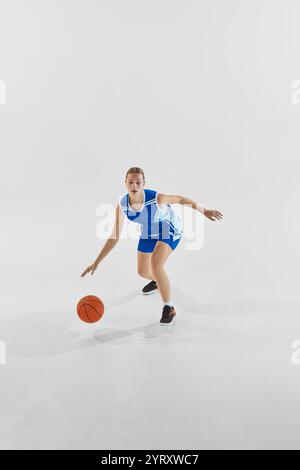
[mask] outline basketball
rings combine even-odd
[[[79,300],[77,307],[77,314],[81,320],[87,323],[94,323],[100,320],[104,313],[104,305],[101,299],[96,296],[91,295],[87,295]]]

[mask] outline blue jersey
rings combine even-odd
[[[181,238],[182,232],[182,227],[181,220],[177,214],[174,211],[171,204],[164,204],[158,207],[157,200],[157,191],[148,189],[144,189],[144,199],[142,208],[138,211],[133,210],[130,206],[128,193],[121,197],[119,203],[124,215],[131,221],[141,225],[141,238],[148,239],[168,239],[172,238],[174,240]]]

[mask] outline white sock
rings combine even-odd
[[[164,305],[168,305],[172,307],[173,305],[172,300],[168,300],[170,301],[164,303]]]

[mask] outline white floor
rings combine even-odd
[[[0,391],[0,449],[279,449],[300,448],[300,393],[300,367],[291,364],[292,342],[300,337],[300,306],[298,302],[258,300],[201,303],[200,296],[174,284],[172,294],[177,310],[176,324],[165,327],[160,326],[161,300],[158,292],[148,296],[141,296],[140,289],[145,283],[140,279],[122,286],[121,295],[113,294],[105,299],[106,311],[101,321],[94,325],[83,324],[76,316],[75,304],[52,310],[40,308],[34,312],[9,312],[0,316],[0,339],[5,340],[7,351],[7,365],[0,365],[1,386]],[[52,290],[48,287],[47,307],[58,298],[62,301],[67,290],[65,285]],[[13,300],[23,302],[23,290]],[[39,293],[40,303],[43,298],[42,289]]]

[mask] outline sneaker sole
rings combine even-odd
[[[142,290],[142,294],[145,295],[150,295],[156,292],[157,290],[156,288],[155,290],[148,292],[143,292]]]
[[[163,326],[168,326],[173,324],[174,325],[176,321],[176,318],[172,318],[174,319],[170,322],[168,323],[159,322],[160,325]]]

